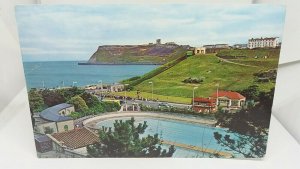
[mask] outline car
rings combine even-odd
[[[170,106],[166,103],[160,103],[158,106],[158,108],[169,108]]]

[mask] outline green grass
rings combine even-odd
[[[267,70],[268,68],[264,66],[259,67],[261,68],[247,67],[223,62],[219,62],[219,59],[215,55],[211,54],[209,55],[198,55],[192,56],[182,61],[173,67],[170,68],[155,76],[145,80],[134,87],[134,90],[139,90],[146,93],[151,93],[151,84],[149,84],[150,80],[154,85],[154,93],[159,96],[186,98],[192,98],[192,93],[193,87],[198,86],[198,89],[195,90],[195,96],[207,97],[217,90],[216,84],[219,83],[221,90],[229,90],[236,91],[244,89],[253,84],[258,84],[261,90],[268,90],[275,85],[271,82],[267,83],[258,83],[254,81],[253,73],[257,72],[261,70]],[[198,85],[192,84],[182,83],[183,80],[190,77],[200,78],[204,77],[205,78],[203,83]],[[176,101],[179,102],[188,102],[186,101]],[[134,91],[132,95],[136,95]],[[178,99],[181,100],[186,100],[184,99]]]
[[[227,59],[230,61],[238,63],[262,67],[265,67],[271,69],[277,68],[279,59],[280,49],[227,49],[219,52],[216,56]],[[267,58],[263,57],[267,56]]]

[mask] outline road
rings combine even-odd
[[[155,107],[153,108],[158,108],[159,106],[159,104],[168,104],[166,105],[174,107],[179,108],[189,108],[192,106],[190,105],[185,104],[171,103],[167,102],[151,101],[133,100],[127,100],[127,104],[134,104],[132,103],[142,104],[148,106]]]

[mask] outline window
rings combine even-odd
[[[68,131],[68,125],[64,125],[64,130],[67,131]]]

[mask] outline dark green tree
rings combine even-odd
[[[258,99],[260,101],[254,107],[243,109],[234,114],[227,112],[219,112],[217,116],[218,121],[217,124],[218,125],[229,128],[228,134],[223,135],[217,132],[214,133],[214,136],[217,142],[223,146],[224,146],[236,153],[240,154],[248,158],[260,158],[264,156],[266,152],[267,139],[268,133],[269,123],[270,121],[272,104],[274,92],[274,88],[267,92],[260,92]]]
[[[241,94],[245,96],[247,100],[249,100],[258,101],[259,95],[259,89],[257,85],[252,85],[247,88],[239,92],[241,93]]]
[[[90,157],[171,157],[175,151],[175,146],[170,146],[168,151],[162,148],[162,143],[157,134],[153,136],[149,135],[145,137],[139,136],[144,133],[147,126],[146,120],[143,124],[139,123],[136,127],[134,124],[135,121],[133,117],[129,120],[124,121],[120,120],[116,120],[114,124],[114,128],[107,128],[103,127],[103,128],[99,130],[99,138],[101,143],[97,143],[86,147],[88,151]]]
[[[85,101],[79,96],[75,96],[71,98],[68,102],[70,104],[74,105],[75,111],[78,112],[86,112],[88,110],[88,106],[87,106]]]
[[[51,90],[47,89],[45,91],[44,89],[41,93],[43,97],[45,103],[48,107],[52,107],[52,106],[66,102],[65,98],[62,95],[62,94],[55,90]]]
[[[80,95],[80,96],[86,103],[89,108],[95,107],[101,104],[100,103],[100,102],[96,96],[86,92],[85,92],[81,94]]]
[[[44,102],[41,94],[36,89],[32,89],[28,92],[29,104],[31,109],[33,113],[42,111],[44,107]]]
[[[71,87],[73,88],[59,89],[58,92],[66,99],[64,100],[68,101],[73,97],[81,94],[85,92],[84,89],[81,89],[77,87]]]

